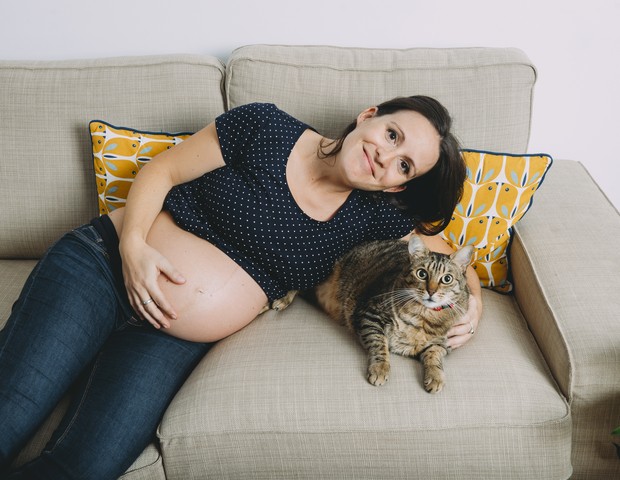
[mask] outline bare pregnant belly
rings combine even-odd
[[[171,335],[191,341],[209,342],[221,339],[239,330],[252,321],[267,301],[267,297],[261,288],[243,269],[220,250],[208,242],[178,227],[167,212],[163,212],[158,215],[147,237],[147,243],[164,255],[182,274],[187,281],[181,285],[174,284],[162,274],[159,279],[160,288],[177,313],[177,319],[170,322],[170,328],[161,330]],[[110,215],[118,231],[122,228],[122,217],[124,212],[117,210]]]

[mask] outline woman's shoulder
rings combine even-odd
[[[293,123],[297,124],[302,123],[273,103],[252,102],[234,107],[216,118],[216,125],[229,125],[237,127],[265,127],[271,124]]]
[[[234,107],[230,109],[227,113],[238,112],[265,112],[267,113],[279,110],[277,106],[273,103],[263,102],[251,102]]]
[[[358,212],[363,212],[365,217],[372,226],[380,230],[383,228],[390,230],[395,228],[398,232],[405,231],[409,232],[414,228],[417,222],[410,214],[407,210],[398,207],[385,195],[383,195],[379,192],[371,192],[359,190],[354,190]]]
[[[274,103],[258,102],[253,102],[251,103],[243,104],[232,108],[223,114],[222,116],[232,115],[239,116],[245,116],[251,118],[268,118],[274,115],[289,115],[276,105]]]

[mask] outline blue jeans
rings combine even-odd
[[[124,288],[115,280],[102,239],[94,227],[86,225],[67,234],[48,251],[30,275],[4,329],[0,333],[0,477],[5,478],[11,462],[69,389],[76,388],[68,411],[41,455],[14,474],[16,478],[54,478],[114,479],[121,475],[153,439],[158,424],[166,408],[188,375],[209,349],[210,344],[194,343],[171,337],[135,319]]]

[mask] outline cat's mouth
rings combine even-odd
[[[437,311],[440,311],[447,308],[452,308],[453,304],[449,303],[444,303],[438,302],[434,300],[429,299],[425,299],[420,302],[420,303],[427,308]]]

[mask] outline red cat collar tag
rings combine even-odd
[[[452,303],[450,304],[449,304],[433,308],[434,311],[441,311],[444,309],[450,308],[454,308],[454,304]]]

